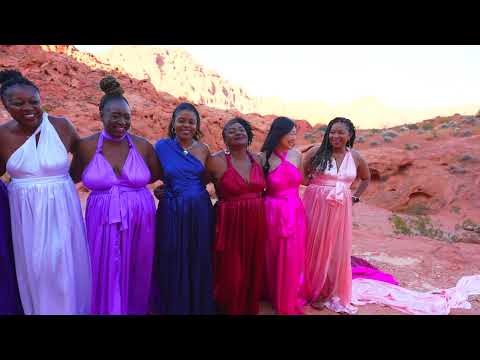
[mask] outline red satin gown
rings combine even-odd
[[[263,271],[265,251],[266,225],[266,220],[264,200],[262,194],[266,186],[262,168],[249,154],[252,165],[249,176],[248,183],[232,165],[231,155],[226,154],[227,169],[216,185],[219,201],[216,206],[217,212],[216,235],[214,249],[214,276],[215,280],[214,293],[219,313],[234,315],[250,315],[257,314],[259,310],[259,304],[263,289]]]

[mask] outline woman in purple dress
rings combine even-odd
[[[105,94],[100,103],[100,114],[104,127],[103,131],[83,139],[79,143],[78,156],[73,160],[71,170],[72,178],[77,182],[81,179],[86,187],[92,191],[87,200],[86,215],[87,235],[91,251],[93,278],[92,314],[110,315],[115,314],[126,315],[134,314],[139,315],[148,313],[148,303],[154,251],[155,227],[155,205],[153,197],[146,185],[155,181],[160,176],[160,165],[157,159],[152,145],[145,139],[129,134],[131,114],[129,105],[118,82],[112,77],[105,77],[99,84]]]
[[[23,314],[23,311],[20,298],[15,271],[11,231],[9,204],[7,190],[5,184],[0,179],[0,315],[16,315]]]

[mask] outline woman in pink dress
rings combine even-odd
[[[301,153],[294,149],[296,134],[295,122],[287,118],[281,117],[274,120],[261,150],[261,156],[267,183],[267,191],[265,199],[265,204],[267,220],[267,229],[265,267],[266,293],[268,299],[278,314],[283,315],[303,314],[302,306],[298,298],[299,291],[303,275],[305,252],[306,220],[305,210],[299,195],[299,187],[303,180],[302,157]]]
[[[329,123],[321,145],[314,147],[307,152],[304,162],[306,171],[310,180],[303,197],[308,222],[305,265],[305,278],[301,293],[304,298],[315,307],[326,307],[334,311],[344,313],[354,313],[356,309],[351,306],[352,284],[351,256],[352,236],[352,204],[358,202],[361,195],[368,186],[370,179],[370,173],[366,162],[357,151],[352,149],[355,139],[355,128],[351,121],[345,118],[337,117]],[[349,188],[358,176],[361,181],[354,195]]]

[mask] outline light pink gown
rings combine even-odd
[[[328,165],[324,173],[316,172],[305,191],[303,198],[308,221],[305,266],[305,279],[301,293],[307,302],[323,302],[326,307],[334,311],[340,312],[355,313],[357,308],[351,306],[352,286],[351,254],[352,240],[352,207],[350,187],[357,175],[356,166],[350,150],[348,149],[338,171],[335,159],[332,158],[332,165],[329,170]]]
[[[281,164],[267,175],[267,194],[265,200],[267,219],[266,263],[266,283],[267,297],[279,315],[303,314],[302,305],[298,297],[303,276],[305,253],[306,219],[305,210],[299,195],[299,187],[302,181],[302,175],[295,165],[286,160],[286,153],[274,152],[281,160]]]

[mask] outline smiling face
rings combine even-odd
[[[176,115],[174,123],[174,128],[176,136],[179,140],[188,141],[192,140],[197,131],[197,119],[195,115],[192,111],[186,110],[182,110]]]
[[[280,146],[286,149],[291,149],[295,146],[296,142],[296,133],[297,135],[296,127],[293,127],[291,131],[280,139],[279,144]]]
[[[102,121],[104,125],[105,131],[111,136],[115,138],[120,138],[124,136],[130,128],[131,124],[131,113],[129,105],[125,101],[121,99],[116,99],[108,102],[105,106],[101,114]]]
[[[235,122],[227,126],[227,127],[224,131],[224,140],[225,144],[229,147],[239,147],[248,145],[248,137],[247,132],[243,126],[239,122]]]
[[[6,109],[15,121],[16,121],[23,127],[31,130],[35,130],[41,122],[43,111],[41,108],[40,96],[37,90],[31,86],[20,84],[18,85],[14,85],[7,89],[3,96],[2,100]]]
[[[344,149],[351,137],[351,135],[348,128],[346,124],[338,122],[331,127],[329,135],[329,141],[333,149]]]

